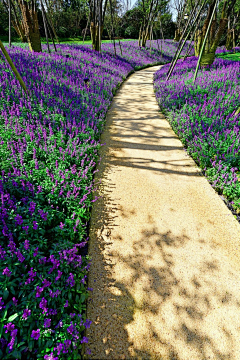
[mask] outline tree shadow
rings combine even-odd
[[[188,160],[182,159],[178,162],[174,157],[174,152],[178,151],[178,144],[168,151],[166,143],[163,149],[166,159],[159,161],[156,154],[162,150],[154,143],[158,136],[169,137],[164,128],[161,134],[152,125],[145,129],[140,120],[125,119],[118,120],[117,115],[107,119],[105,130],[100,141],[107,144],[100,149],[101,163],[96,174],[96,182],[102,180],[96,194],[100,197],[93,207],[90,230],[89,253],[92,258],[92,266],[89,273],[89,286],[93,288],[92,300],[88,300],[87,315],[93,322],[87,333],[89,340],[88,346],[92,352],[89,359],[149,359],[172,360],[234,360],[239,358],[240,350],[239,339],[240,305],[239,274],[220,247],[216,245],[210,236],[215,232],[214,222],[208,219],[209,238],[197,233],[206,224],[200,220],[193,223],[197,230],[192,237],[184,227],[179,234],[174,233],[174,226],[168,225],[168,229],[164,230],[153,209],[144,215],[146,220],[136,223],[140,204],[132,203],[126,205],[117,191],[118,184],[113,181],[111,175],[127,167],[136,168],[140,165],[147,174],[153,173],[154,158],[150,163],[142,153],[154,150],[158,172],[189,177]],[[140,156],[126,156],[123,152],[129,149],[142,151]],[[130,130],[123,134],[129,136],[128,142],[119,130],[122,125]],[[178,208],[172,208],[173,204],[169,202],[168,214],[177,212]],[[165,164],[177,164],[174,168],[164,169]],[[192,173],[198,176],[197,169]],[[173,155],[168,158],[171,149]],[[116,111],[113,105],[112,114]],[[139,148],[135,145],[138,140]]]

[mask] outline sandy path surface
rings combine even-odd
[[[87,333],[89,340],[88,346],[92,352],[91,359],[152,359],[175,360],[240,360],[240,226],[222,201],[199,171],[194,162],[185,152],[181,143],[159,111],[153,91],[152,79],[154,72],[160,67],[153,67],[138,72],[129,77],[116,96],[107,117],[106,127],[101,141],[106,144],[100,150],[102,161],[95,180],[103,179],[97,194],[103,196],[94,205],[92,215],[89,249],[93,264],[89,276],[89,284],[94,290],[88,304],[87,315],[93,322]]]

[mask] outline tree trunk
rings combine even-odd
[[[142,24],[139,31],[138,45],[140,48],[141,44],[141,38],[142,28]]]
[[[195,34],[194,44],[194,48],[195,56],[198,57],[200,53],[201,45],[203,41],[202,32],[201,30],[197,30]]]
[[[212,65],[215,58],[215,54],[217,47],[224,32],[227,24],[228,19],[225,17],[226,11],[226,7],[227,3],[225,1],[223,8],[221,18],[219,24],[218,30],[216,32],[217,26],[216,14],[215,16],[215,20],[212,21],[209,33],[207,37],[205,47],[201,58],[200,65],[202,67],[206,67]],[[202,30],[197,30],[195,38],[195,56],[199,56],[200,50],[202,46],[209,24],[213,14],[215,2],[210,5],[207,17],[204,23]]]
[[[25,92],[27,95],[28,93],[28,91],[24,82],[21,76],[18,72],[10,57],[5,48],[3,44],[0,39],[0,48],[2,51],[7,61],[14,73],[18,81]]]
[[[220,21],[219,28],[216,35],[215,35],[213,39],[209,39],[209,41],[210,45],[204,51],[203,55],[201,59],[200,66],[204,67],[212,65],[213,62],[215,58],[215,53],[220,41],[221,37],[223,34],[225,30],[227,23],[227,18],[221,18]]]
[[[24,28],[22,24],[21,25],[19,21],[16,21],[12,20],[12,25],[20,38],[23,43],[27,43],[27,39],[24,33]]]
[[[176,29],[175,31],[175,35],[174,40],[175,42],[179,42],[182,34],[180,29]]]
[[[98,51],[100,51],[99,34],[99,29],[98,24],[96,27],[93,22],[92,22],[90,26],[90,30],[91,36],[92,46],[93,50]],[[101,35],[102,37],[103,30],[103,26],[101,26]]]
[[[36,10],[31,8],[31,10],[29,10],[28,6],[26,1],[20,2],[22,1],[19,1],[19,5],[22,13],[24,28],[25,28],[25,32],[29,45],[30,50],[36,52],[42,52],[41,43],[37,14]]]
[[[233,30],[229,29],[231,30],[228,30],[227,34],[226,43],[225,48],[226,46],[226,50],[232,50],[233,46]]]

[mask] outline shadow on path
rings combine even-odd
[[[137,111],[127,105],[133,102],[122,98],[125,93],[122,89],[111,109],[101,141],[107,144],[100,149],[101,164],[95,178],[96,183],[102,180],[96,195],[100,197],[93,208],[92,213],[89,248],[92,264],[89,275],[89,286],[94,289],[91,298],[88,302],[87,315],[93,322],[87,334],[91,351],[90,359],[150,359],[173,360],[240,360],[240,307],[239,266],[232,259],[237,259],[240,265],[239,246],[239,224],[229,217],[229,212],[204,178],[199,175],[199,171],[190,158],[186,155],[180,142],[164,119],[156,116],[157,106],[153,112],[145,112],[144,105]],[[123,107],[124,112],[119,113],[122,101],[128,101]],[[151,108],[155,106],[150,93],[149,98]],[[141,91],[137,85],[135,92]]]

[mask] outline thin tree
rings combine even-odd
[[[42,51],[40,34],[37,13],[37,9],[36,0],[30,0],[30,3],[25,0],[18,0],[18,3],[20,8],[24,26],[25,32],[29,45],[29,47],[31,51],[40,52]]]
[[[9,12],[9,47],[11,47],[11,0],[8,0]]]
[[[103,4],[103,0],[92,0],[94,1],[89,3],[90,13],[90,20],[91,18],[90,25],[90,30],[93,50],[99,51],[100,53],[101,49],[101,42],[103,29],[106,10],[108,0],[106,0]]]
[[[0,39],[0,49],[2,50],[3,54],[5,57],[10,66],[14,73],[21,86],[27,95],[28,95],[28,91],[26,86],[21,76],[17,70],[8,53],[5,48],[3,44]]]

